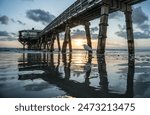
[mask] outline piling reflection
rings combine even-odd
[[[133,88],[134,84],[133,79],[134,81],[135,66],[135,62],[134,58],[135,60],[134,55],[132,55],[128,60],[128,67],[127,80],[127,84],[126,97],[130,97],[130,98],[134,96],[134,89]]]
[[[92,55],[89,51],[88,55],[88,59],[86,64],[85,65],[86,69],[84,70],[86,70],[85,75],[85,85],[88,86],[90,85],[90,81],[91,67],[92,59]]]
[[[126,90],[127,91],[122,94],[118,93],[117,94],[113,88],[114,92],[112,91],[109,90],[109,81],[110,83],[107,73],[107,64],[105,60],[105,55],[97,55],[97,65],[93,64],[93,59],[94,59],[91,53],[88,53],[88,57],[86,61],[82,67],[84,72],[80,73],[76,73],[75,72],[73,67],[75,62],[73,61],[73,57],[74,58],[72,53],[63,53],[65,54],[55,53],[27,53],[28,54],[23,54],[22,60],[19,61],[18,67],[20,72],[27,72],[24,74],[19,75],[18,81],[19,80],[29,80],[40,79],[50,84],[52,84],[58,87],[65,92],[66,92],[67,95],[80,98],[82,97],[87,98],[85,97],[92,98],[92,97],[97,98],[104,97],[104,98],[108,97],[117,98],[121,97],[122,98],[126,98],[133,97],[134,95],[133,87],[134,71],[135,66],[134,65],[134,58],[130,59],[129,60],[128,64],[127,83]],[[84,78],[83,82],[79,82],[75,80],[75,77],[73,80],[73,73],[78,74],[80,75],[77,77],[81,77],[84,73]],[[98,72],[97,70],[98,76],[94,78],[90,75],[93,71],[93,66],[97,66]],[[91,85],[93,84],[91,83],[93,79],[97,81],[99,81],[99,87],[95,87]],[[29,73],[29,71],[35,72],[33,74]],[[75,65],[77,69],[79,65]],[[39,71],[43,71],[40,74]]]
[[[134,61],[135,63],[134,56],[135,55],[130,56],[130,58],[128,60],[128,68],[127,79],[127,83],[126,90],[125,94],[110,93],[109,90],[108,86],[109,86],[108,78],[107,73],[106,63],[105,59],[105,55],[97,55],[98,67],[99,74],[100,78],[100,85],[103,98],[104,97],[115,97],[120,98],[118,97],[126,98],[130,98],[134,96],[133,86],[134,86],[133,82],[134,78],[134,74],[135,66]]]
[[[101,88],[102,94],[105,96],[103,97],[107,97],[108,91],[108,81],[106,68],[105,55],[97,55],[97,56],[98,70],[100,78],[100,83],[99,83]]]
[[[64,64],[64,70],[65,76],[65,80],[69,80],[70,78],[71,70],[70,69],[72,56],[72,53],[69,53],[67,57],[67,53],[63,53],[62,56],[62,61]]]

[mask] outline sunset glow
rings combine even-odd
[[[79,48],[83,48],[83,44],[86,44],[86,40],[82,39],[75,39],[77,40],[73,40],[73,42],[72,42],[74,47]]]

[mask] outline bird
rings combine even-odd
[[[83,44],[84,49],[87,51],[92,52],[92,48],[89,46],[85,44]]]
[[[88,53],[89,54],[93,53],[92,52],[92,48],[86,44],[83,44],[84,49],[89,52]],[[86,58],[87,57],[87,51],[85,57]]]

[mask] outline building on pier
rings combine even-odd
[[[38,43],[39,39],[38,41],[38,36],[41,31],[42,30],[36,30],[33,28],[30,30],[23,30],[19,31],[19,36],[18,41],[23,45],[23,49],[25,49],[26,46],[28,49],[37,49],[38,47]]]

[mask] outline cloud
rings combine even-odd
[[[99,30],[99,28],[97,27],[91,27],[90,29],[92,33],[93,31],[93,33]]]
[[[8,25],[9,21],[9,20],[14,23],[16,23],[16,22],[21,25],[26,25],[26,24],[19,20],[16,21],[16,20],[12,18],[10,20],[9,17],[4,15],[5,16],[1,16],[0,19],[0,23],[6,25]]]
[[[73,30],[71,34],[72,36],[70,37],[75,38],[84,38],[85,40],[86,36],[86,32],[84,30],[76,29],[77,30]],[[98,34],[94,34],[95,31],[98,31],[98,27],[94,27],[92,28],[91,29],[91,38],[93,39],[97,39],[98,38]]]
[[[148,24],[140,24],[142,25],[138,25],[138,26],[140,29],[145,31],[150,30],[150,25]]]
[[[1,16],[0,19],[0,23],[6,25],[8,24],[9,20],[9,18],[8,17],[4,15],[5,16]]]
[[[123,14],[119,11],[115,12],[114,12],[109,15],[109,19],[120,19],[121,16],[122,18]]]
[[[16,41],[17,39],[13,37],[9,36],[11,37],[5,37],[1,38],[0,36],[0,41]]]
[[[133,8],[133,14],[132,15],[134,25],[135,24],[139,24],[137,25],[142,24],[144,23],[144,22],[149,20],[148,16],[145,14],[141,7],[136,7],[138,8]],[[119,11],[115,12],[114,12],[109,15],[109,19],[121,19],[119,18],[124,17],[123,13]]]
[[[146,23],[144,22],[149,20],[148,16],[144,13],[141,7],[136,7],[138,8],[134,8],[133,11],[133,16],[132,14],[133,19],[133,23],[139,25],[144,24],[142,23]]]
[[[4,31],[0,31],[0,36],[9,36],[8,32]]]
[[[133,18],[133,23],[135,26],[137,30],[134,30],[134,38],[137,39],[150,39],[150,25],[148,24],[149,20],[148,15],[145,14],[141,7],[136,7],[138,8],[134,8],[133,11],[133,16],[132,14]],[[118,26],[120,30],[121,31],[117,31],[115,34],[120,37],[125,38],[127,37],[126,29],[125,24],[122,28],[121,25],[118,25]],[[141,31],[136,31],[139,30]]]
[[[23,0],[21,1],[26,1],[33,2],[35,0]]]
[[[34,10],[29,10],[26,12],[26,16],[30,19],[36,22],[42,22],[43,25],[45,25],[49,23],[56,18],[55,17],[55,16],[48,12],[40,9],[32,9]]]
[[[85,31],[84,30],[76,29],[77,30],[73,30],[73,34],[76,34],[85,35]]]
[[[98,38],[98,34],[91,34],[91,38],[93,39],[97,39]]]
[[[0,41],[12,41],[16,40],[16,34],[14,33],[9,33],[6,31],[0,31]]]
[[[10,33],[14,36],[17,36],[17,34],[15,33]]]
[[[14,24],[15,23],[17,22],[15,20],[11,18],[11,20]]]
[[[19,20],[16,20],[12,18],[11,19],[10,18],[11,22],[20,24],[21,25],[25,25],[27,24]]]
[[[86,36],[85,31],[84,30],[76,29],[77,30],[72,30],[74,31],[70,34],[72,34],[72,38],[85,38]]]
[[[118,27],[120,31],[116,32],[115,34],[120,37],[125,38],[127,37],[126,28],[125,24],[123,27],[119,24],[118,23]]]
[[[21,22],[23,21],[17,20],[18,23],[22,25],[26,25],[26,23]]]
[[[134,38],[137,39],[149,39],[150,37],[150,30],[144,30],[141,32],[134,32]],[[120,37],[125,38],[127,38],[127,35],[126,28],[122,27],[123,28],[119,30],[121,31],[116,32],[115,34]],[[117,26],[120,27],[120,25]]]
[[[134,32],[134,38],[139,39],[150,39],[150,33],[148,34],[144,32]]]

